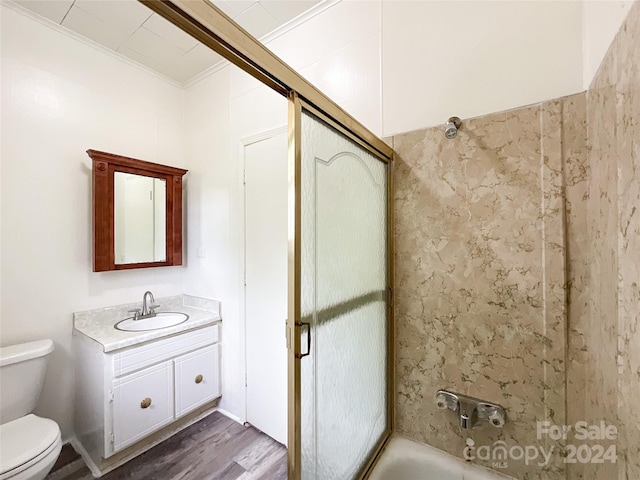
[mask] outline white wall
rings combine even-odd
[[[343,0],[312,17],[296,28],[266,42],[268,47],[376,134],[386,136],[444,123],[449,116],[474,117],[580,92],[588,87],[614,37],[633,3],[629,0],[535,1],[515,1]]]
[[[583,0],[583,61],[584,65],[583,78],[583,89],[588,89],[615,36],[619,30],[634,1],[600,0]]]
[[[222,300],[223,310],[222,399],[219,407],[244,422],[246,412],[244,385],[245,359],[244,334],[243,272],[244,268],[244,225],[242,140],[287,125],[287,100],[233,66],[228,66],[187,89],[185,114],[187,129],[186,148],[188,165],[192,176],[188,187],[189,207],[187,221],[190,226],[187,256],[190,260],[185,280],[185,292],[196,295],[211,296]],[[269,48],[376,133],[382,134],[380,74],[380,2],[339,2],[295,28],[266,42]],[[206,248],[206,258],[195,258],[198,248]]]
[[[73,360],[71,356],[72,312],[141,300],[143,292],[149,288],[159,297],[183,293],[183,267],[92,273],[91,220],[91,162],[85,151],[91,148],[182,167],[182,141],[183,91],[110,55],[71,38],[3,6],[1,22],[2,72],[1,122],[2,128],[1,162],[1,280],[0,343],[4,345],[48,337],[54,340],[56,347],[50,362],[39,413],[54,419],[61,425],[65,439],[73,432]]]
[[[343,0],[322,11],[295,29],[266,42],[268,47],[376,134],[386,136],[444,123],[449,116],[456,115],[466,118],[492,113],[579,92],[588,86],[634,1],[604,0],[558,1],[471,1]]]
[[[285,125],[287,121],[287,102],[285,98],[265,87],[235,67],[229,66],[186,90],[185,119],[188,127],[186,155],[193,181],[188,186],[189,206],[187,221],[191,226],[187,247],[189,266],[185,279],[185,293],[221,299],[223,311],[222,344],[222,397],[219,407],[243,422],[245,418],[245,402],[244,379],[245,366],[243,277],[244,267],[244,220],[242,139]],[[197,258],[197,249],[207,249],[205,258]]]
[[[466,118],[513,108],[582,91],[583,73],[583,23],[581,2],[547,1],[430,1],[378,0],[356,1],[345,0],[333,4],[295,28],[265,42],[270,49],[375,133],[384,136],[440,124],[453,114]]]
[[[582,87],[581,2],[543,1],[383,1],[383,86],[384,136],[445,123],[447,118],[454,115],[465,118],[496,112],[579,92]]]
[[[272,40],[266,39],[267,47],[333,100],[377,135],[383,136],[382,122],[381,31],[381,0],[356,1],[346,0],[331,6],[294,29]]]
[[[225,68],[188,89],[185,96],[186,154],[191,178],[187,187],[188,208],[185,216],[189,231],[186,243],[187,250],[188,272],[185,278],[185,292],[194,295],[220,299],[222,303],[222,394],[221,407],[239,413],[238,409],[227,406],[238,404],[236,383],[241,381],[243,374],[238,348],[237,329],[240,280],[238,251],[240,240],[236,237],[240,220],[237,210],[237,167],[230,162],[229,121],[229,69]],[[198,258],[198,251],[204,256]]]

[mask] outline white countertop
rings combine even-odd
[[[187,295],[178,296],[157,299],[156,303],[160,305],[157,312],[179,312],[187,314],[189,317],[187,321],[174,326],[154,330],[130,332],[118,330],[114,327],[117,322],[133,316],[127,311],[141,307],[141,302],[110,307],[94,310],[74,313],[74,334],[79,333],[101,344],[105,353],[142,343],[221,322],[219,301],[200,298]]]

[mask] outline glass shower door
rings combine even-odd
[[[389,372],[388,338],[389,334],[388,273],[388,164],[304,108],[300,114],[299,217],[300,248],[299,297],[299,363],[301,479],[306,480],[347,480],[359,477],[390,431],[388,384]]]

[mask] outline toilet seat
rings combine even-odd
[[[30,414],[0,426],[0,466],[0,480],[4,480],[15,477],[20,473],[36,465],[61,447],[61,436],[59,426],[52,420]]]

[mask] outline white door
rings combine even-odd
[[[245,258],[246,285],[245,290],[246,374],[246,413],[248,422],[279,442],[286,445],[287,437],[287,352],[285,336],[285,325],[287,314],[287,242],[288,238],[287,201],[288,182],[287,133],[283,132],[245,146],[245,225],[246,229]]]

